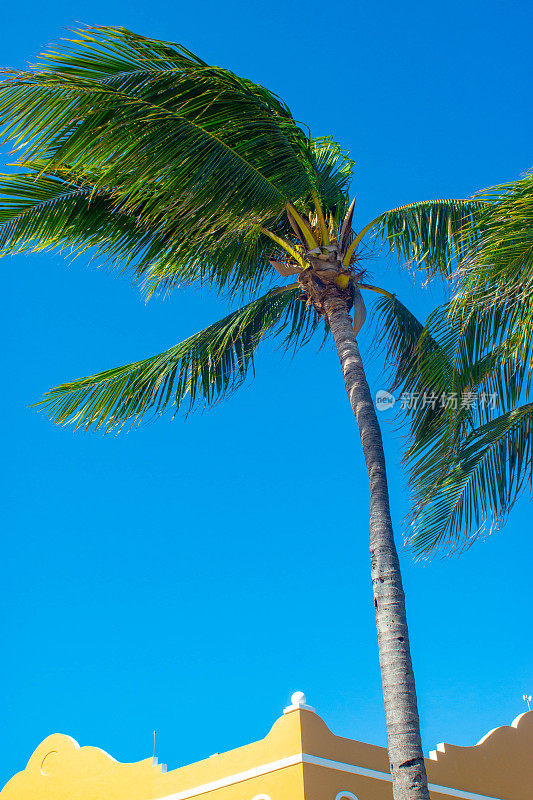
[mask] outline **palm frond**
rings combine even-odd
[[[463,372],[458,367],[451,334],[445,344],[431,334],[431,325],[423,325],[395,298],[382,297],[378,302],[376,312],[377,329],[386,349],[386,358],[393,371],[392,390],[401,388],[400,407],[409,424],[409,440],[404,458],[413,495],[413,511],[411,517],[415,532],[409,542],[418,554],[429,554],[438,549],[457,549],[472,542],[489,521],[494,528],[505,519],[526,477],[531,477],[530,443],[526,438],[532,431],[529,406],[516,407],[522,387],[520,371],[510,358],[504,360],[502,346],[496,347],[482,359],[466,364]],[[439,312],[445,317],[448,310],[444,306]],[[500,415],[494,420],[495,407]]]
[[[487,305],[474,304],[464,319],[457,316],[454,310],[455,297],[449,302],[440,306],[431,313],[426,324],[427,330],[439,343],[455,370],[458,391],[471,390],[495,393],[498,398],[499,407],[503,410],[510,410],[518,402],[522,392],[529,390],[531,383],[529,364],[533,333],[533,309],[524,304],[521,309],[522,326],[518,325],[520,311],[516,308],[505,320],[505,311],[500,314],[487,312]],[[509,324],[510,317],[516,324]]]
[[[455,263],[460,262],[465,256],[476,234],[475,223],[483,217],[488,204],[485,200],[474,198],[470,199],[449,199],[431,200],[412,203],[389,210],[376,219],[370,230],[388,244],[390,250],[409,263],[413,269],[425,269],[429,278],[438,275],[447,280],[451,280]]]
[[[37,407],[46,411],[53,421],[61,424],[72,423],[76,426],[110,429],[123,426],[128,421],[134,424],[143,416],[157,416],[170,406],[177,412],[187,402],[189,410],[197,406],[209,406],[241,385],[253,367],[254,351],[265,336],[274,330],[285,333],[285,343],[287,347],[311,336],[318,324],[318,319],[298,300],[299,288],[284,290],[274,290],[162,353],[140,361],[60,385],[47,393]]]
[[[478,358],[497,344],[505,344],[507,355],[530,372],[533,354],[531,336],[533,316],[533,174],[486,192],[482,195],[491,209],[477,226],[477,240],[459,269],[460,285],[450,306],[447,324],[457,322],[456,327],[464,332],[462,337],[470,346],[465,345],[465,358]]]
[[[97,173],[96,188],[111,190],[127,210],[143,204],[143,218],[157,217],[166,211],[180,219],[185,228],[200,217],[214,224],[222,218],[227,227],[229,212],[235,221],[256,216],[256,223],[280,213],[288,199],[296,200],[310,190],[312,163],[308,139],[281,101],[265,89],[218,67],[210,67],[179,46],[144,38],[123,29],[95,28],[82,32],[64,47],[44,55],[35,69],[6,78],[0,86],[0,117],[5,137],[23,146],[24,160],[42,159],[50,171],[66,166],[74,173]]]
[[[531,478],[530,407],[526,402],[531,388],[533,348],[533,175],[479,194],[486,206],[481,216],[473,222],[472,240],[457,269],[458,289],[452,301],[436,310],[428,319],[427,328],[453,365],[453,390],[470,394],[473,405],[467,416],[460,407],[449,412],[436,436],[414,438],[407,453],[411,481],[415,495],[413,543],[418,552],[459,548],[473,541],[480,532],[496,527],[504,520],[525,480]],[[493,403],[483,404],[483,397],[492,398]]]
[[[311,140],[310,145],[314,163],[314,177],[316,190],[325,209],[339,220],[343,218],[347,210],[349,190],[352,182],[355,163],[350,157],[348,152],[330,137],[320,137]]]
[[[452,453],[439,451],[421,463],[416,478],[415,500],[412,515],[413,533],[409,541],[416,553],[426,555],[443,548],[454,551],[466,548],[481,535],[493,531],[502,524],[526,483],[532,480],[533,403],[527,403],[496,417],[473,431]]]
[[[38,174],[36,170],[25,174],[0,175],[0,256],[26,251],[36,251],[57,248],[77,253],[92,249],[92,257],[98,259],[108,267],[131,274],[140,283],[148,295],[163,292],[177,285],[207,281],[222,290],[232,289],[241,294],[256,290],[268,276],[275,276],[270,261],[277,251],[276,246],[255,227],[229,231],[220,226],[191,231],[185,236],[169,214],[157,219],[145,220],[136,209],[126,210],[111,192],[96,188],[88,177],[80,178],[64,170],[54,173]],[[286,236],[288,226],[273,220],[270,226]]]
[[[374,308],[374,320],[378,334],[385,348],[386,362],[394,368],[393,390],[407,383],[411,387],[438,387],[438,381],[443,368],[447,371],[451,368],[444,358],[437,343],[427,332],[423,323],[395,296],[380,296]],[[432,375],[428,369],[434,365],[428,363],[427,356],[435,352],[443,357],[443,361]]]
[[[116,236],[130,234],[125,251],[131,259],[133,253],[136,224],[134,217],[120,213],[113,203],[113,198],[106,192],[94,192],[93,187],[82,181],[67,181],[58,175],[10,174],[0,176],[0,256],[30,250],[40,250],[56,246],[69,246],[74,249],[96,246],[103,241],[109,241],[109,248],[116,244]]]
[[[455,387],[455,371],[444,350],[423,325],[396,296],[391,297],[381,296],[375,305],[373,316],[377,339],[385,352],[385,362],[392,374],[391,391],[401,390],[400,407],[409,421],[411,445],[407,456],[423,442],[424,446],[440,433],[448,418],[449,410],[445,400]]]
[[[522,178],[481,192],[479,196],[489,207],[489,212],[476,225],[478,234],[476,244],[469,253],[460,270],[462,285],[454,304],[455,310],[465,305],[468,297],[497,308],[503,298],[512,305],[517,304],[533,293],[533,173]]]

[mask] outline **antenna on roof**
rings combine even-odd
[[[153,733],[153,759],[155,758],[156,746],[156,730],[154,730]]]
[[[523,694],[523,700],[527,703],[528,709],[528,711],[531,711],[531,702],[533,698],[532,695],[529,695]]]

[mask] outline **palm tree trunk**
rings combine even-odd
[[[359,429],[370,485],[370,542],[371,570],[388,743],[388,748],[394,800],[429,800],[426,771],[422,751],[414,677],[410,653],[404,594],[398,557],[393,535],[382,437],[374,405],[367,381],[347,305],[341,298],[332,298],[326,304],[327,316],[342,367],[346,389]]]

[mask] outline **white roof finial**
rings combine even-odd
[[[310,706],[306,704],[306,697],[304,693],[299,691],[292,693],[291,700],[291,705],[285,708],[283,712],[285,714],[289,713],[296,710],[302,709],[312,711],[316,710]]]
[[[304,693],[300,691],[292,693],[291,700],[291,704],[299,706],[306,704],[306,697]]]

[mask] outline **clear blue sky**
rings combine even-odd
[[[256,381],[210,412],[171,422],[167,419],[116,438],[56,428],[28,407],[51,385],[158,352],[223,314],[225,307],[216,298],[191,291],[145,305],[129,282],[77,260],[69,266],[60,255],[35,255],[2,261],[3,390],[2,395],[3,492],[1,705],[0,784],[24,766],[33,748],[55,730],[102,747],[124,762],[150,756],[152,729],[158,729],[158,754],[171,768],[263,737],[295,689],[303,689],[335,733],[384,744],[385,738],[369,573],[367,487],[359,443],[333,350],[309,348],[292,361],[267,344],[258,356]],[[76,22],[126,26],[140,33],[183,43],[207,60],[246,75],[280,93],[315,135],[332,134],[350,150],[358,165],[355,185],[361,224],[388,207],[424,198],[462,196],[516,176],[533,165],[530,49],[531,11],[529,2],[358,2],[318,3],[168,2],[163,1],[8,3],[2,11],[1,66],[17,69]],[[504,530],[458,559],[421,565],[402,554],[425,751],[444,740],[467,745],[524,710],[521,694],[533,690],[531,631],[531,505],[523,499]],[[415,287],[396,264],[379,257],[370,265],[376,281],[395,291],[423,318],[441,294]],[[394,518],[399,542],[407,500],[399,459],[401,435],[392,417],[384,424]],[[367,357],[373,390],[383,387],[379,357]]]

